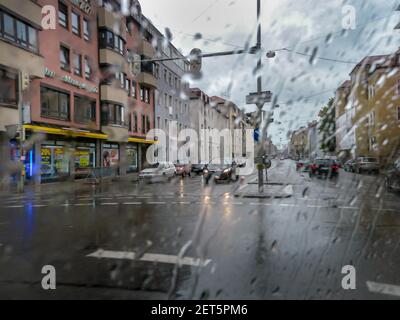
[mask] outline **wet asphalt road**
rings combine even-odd
[[[336,181],[310,179],[306,173],[295,172],[293,160],[275,161],[269,180],[293,185],[294,195],[286,199],[246,199],[233,197],[235,189],[252,180],[254,175],[241,183],[204,186],[201,176],[169,182],[143,185],[129,181],[117,182],[94,188],[88,186],[75,191],[47,188],[44,192],[0,196],[0,298],[69,299],[186,299],[190,298],[221,299],[395,299],[400,297],[369,291],[367,281],[400,286],[400,195],[386,192],[380,185],[382,178],[375,176],[363,176],[342,172]],[[41,288],[41,270],[44,265],[53,265],[57,272],[57,290],[46,291]],[[343,275],[340,270],[346,265],[354,265],[356,272],[356,290],[344,290],[341,285]],[[188,260],[180,268],[173,262],[181,251]],[[104,253],[104,249],[108,254],[100,258],[87,255]],[[123,259],[115,259],[116,251]]]

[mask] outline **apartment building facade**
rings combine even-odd
[[[374,56],[366,57],[354,68],[350,74],[350,93],[351,115],[351,126],[354,131],[354,138],[355,142],[354,155],[356,157],[364,156],[377,157],[384,166],[392,162],[393,158],[398,155],[400,145],[400,83],[399,79],[400,73],[399,69],[400,63],[400,50],[390,55]]]
[[[3,1],[0,5],[0,63],[1,85],[0,109],[1,155],[5,162],[15,163],[20,153],[16,139],[10,132],[18,131],[9,126],[19,123],[18,105],[23,106],[24,130],[27,142],[24,159],[27,179],[38,183],[85,177],[91,169],[98,167],[118,167],[119,175],[139,170],[146,164],[145,151],[155,140],[146,140],[146,133],[154,127],[154,95],[156,84],[154,64],[141,65],[139,73],[133,59],[134,55],[152,59],[155,52],[150,37],[141,25],[141,20],[132,15],[122,16],[119,1],[106,0],[97,2],[89,1],[45,0]],[[51,10],[42,14],[43,6],[54,8],[56,16],[56,28],[42,29],[42,18],[52,14]],[[19,78],[21,72],[30,79],[28,89],[19,95]],[[142,16],[139,9],[137,16]]]
[[[12,179],[16,180],[17,168],[15,164],[20,158],[20,150],[17,139],[17,134],[20,129],[18,125],[20,117],[18,107],[24,105],[27,110],[30,106],[30,91],[23,91],[20,87],[21,77],[26,77],[28,82],[37,79],[43,79],[45,74],[44,59],[40,54],[39,46],[40,46],[39,34],[41,30],[41,23],[42,17],[40,5],[32,1],[12,0],[2,0],[0,3],[0,184],[8,186]]]

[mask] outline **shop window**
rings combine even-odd
[[[69,120],[69,110],[70,98],[69,94],[68,94],[51,89],[45,87],[41,87],[41,115],[44,117],[48,117],[57,119],[62,120]]]
[[[74,74],[80,76],[82,76],[82,56],[78,54],[74,54]]]
[[[58,12],[59,24],[63,27],[68,29],[68,6],[61,2],[59,2],[59,10]]]
[[[72,13],[72,32],[76,35],[80,36],[81,34],[80,17],[81,16],[73,12]]]
[[[0,69],[0,104],[4,104],[12,106],[17,107],[18,97],[18,78],[17,74],[4,69]]]
[[[69,48],[65,47],[61,45],[60,48],[60,68],[66,71],[70,71],[70,52]]]
[[[88,98],[79,96],[75,96],[74,99],[74,105],[75,121],[77,122],[84,123],[95,122],[96,120],[96,101]]]
[[[130,173],[138,171],[138,151],[137,146],[128,145],[126,149],[126,155],[128,166],[127,173]]]
[[[38,51],[37,40],[37,30],[25,23],[21,21],[10,15],[0,11],[0,38],[2,38],[13,42],[17,45],[30,50],[36,52]]]
[[[96,149],[95,144],[89,143],[79,143],[75,150],[74,157],[74,161],[75,175],[79,177],[79,175],[87,175],[88,171],[92,168],[96,167]]]

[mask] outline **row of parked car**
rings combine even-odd
[[[338,160],[334,158],[318,158],[313,161],[307,160],[300,160],[296,162],[296,170],[308,171],[311,178],[317,176],[333,178],[338,176],[341,168],[348,172],[361,174],[366,173],[374,173],[378,174],[382,172],[384,176],[386,187],[390,190],[400,191],[400,158],[392,165],[391,165],[384,170],[382,170],[378,159],[371,157],[359,157],[356,159],[348,160],[344,165]]]
[[[339,162],[335,159],[329,158],[318,158],[313,161],[307,160],[300,160],[296,162],[296,170],[298,171],[303,170],[301,171],[309,172],[311,178],[315,177],[334,178],[339,175],[339,170],[341,166]]]
[[[245,162],[240,160],[238,162],[229,160],[216,160],[209,162],[203,162],[199,164],[186,164],[167,162],[161,162],[154,164],[143,170],[139,174],[139,180],[147,182],[155,182],[173,179],[172,178],[177,176],[184,177],[193,175],[191,174],[203,175],[207,185],[212,177],[215,182],[225,181],[229,182],[238,180],[239,176],[237,173],[237,168],[245,166]]]

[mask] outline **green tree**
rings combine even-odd
[[[325,152],[334,152],[336,149],[336,128],[335,115],[334,98],[330,98],[330,99],[327,105],[323,107],[319,114],[320,120],[319,132],[320,132],[322,138],[321,143],[321,149]]]

